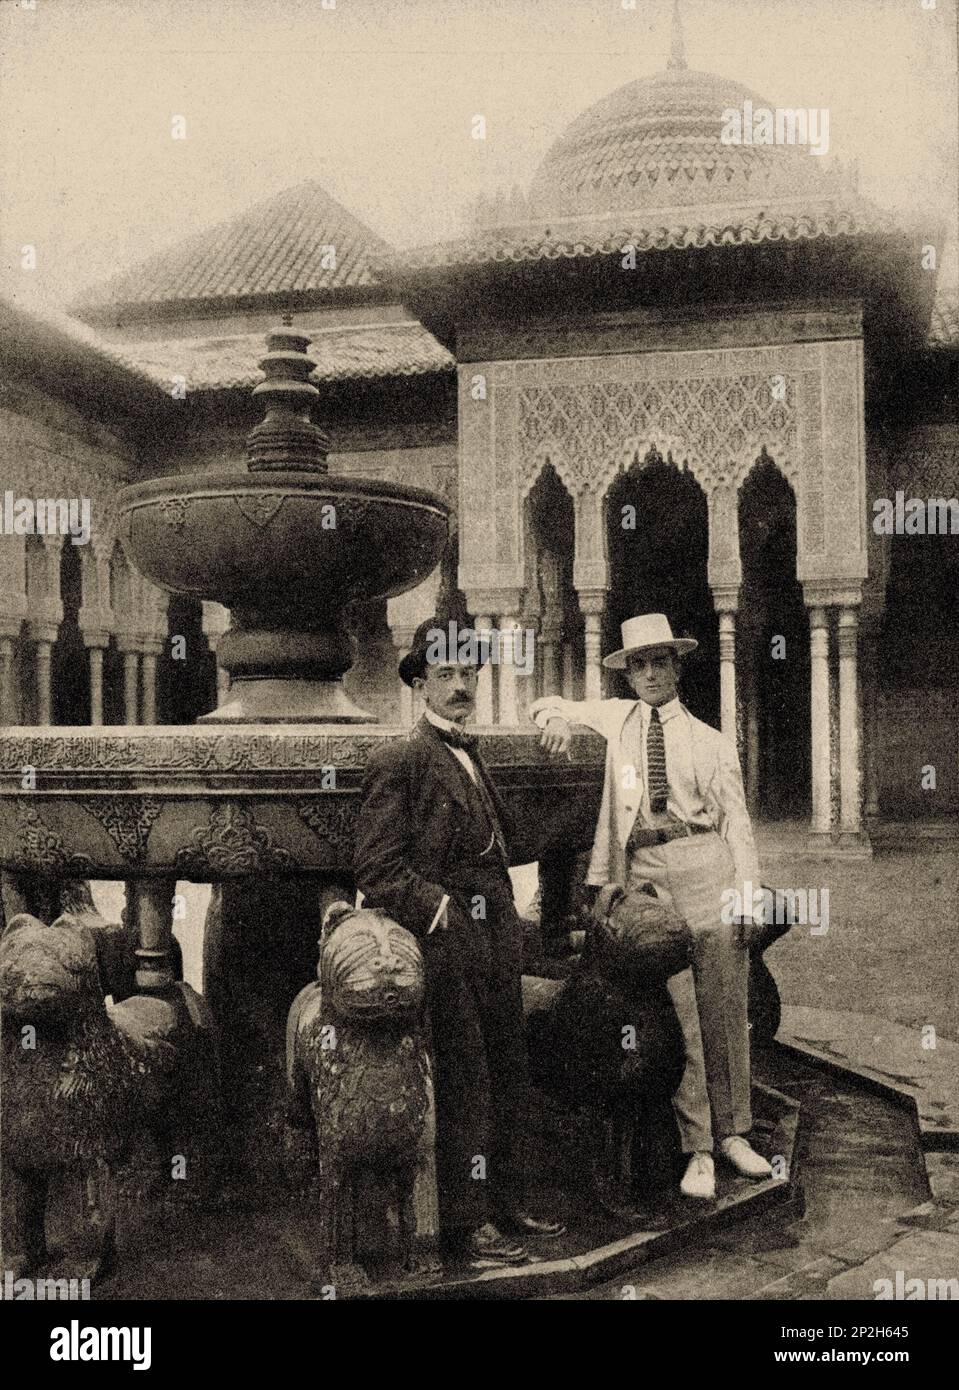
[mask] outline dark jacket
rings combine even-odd
[[[366,770],[354,849],[355,882],[371,905],[379,907],[417,936],[426,934],[445,894],[468,913],[471,894],[488,892],[490,885],[508,886],[508,872],[501,854],[489,848],[490,829],[469,777],[432,726],[424,717],[405,738],[383,746],[370,757]],[[509,817],[494,789],[490,789],[507,844],[512,830]]]

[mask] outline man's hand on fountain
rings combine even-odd
[[[571,727],[569,721],[560,716],[553,716],[548,721],[541,738],[541,746],[551,757],[558,757],[569,753],[571,740]]]

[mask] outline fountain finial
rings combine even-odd
[[[307,379],[317,363],[305,352],[311,338],[292,328],[292,313],[288,310],[283,316],[283,325],[270,331],[266,340],[268,351],[259,364],[267,378],[253,389],[253,399],[262,398],[267,407],[265,418],[247,434],[248,469],[253,472],[274,469],[327,473],[329,440],[310,418],[311,408],[320,391]]]
[[[680,6],[680,0],[673,0],[671,44],[671,54],[666,68],[670,71],[687,71],[686,53]]]

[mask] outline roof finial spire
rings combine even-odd
[[[667,67],[669,71],[685,71],[687,67],[683,29],[680,8],[680,0],[673,0],[671,43],[671,52]]]

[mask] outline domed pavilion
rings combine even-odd
[[[736,82],[688,67],[676,13],[671,58],[662,73],[626,84],[579,115],[546,153],[527,193],[486,200],[466,237],[406,253],[390,262],[397,292],[458,361],[460,585],[481,626],[535,628],[541,664],[536,683],[517,678],[507,665],[484,671],[486,716],[513,722],[532,690],[578,695],[627,694],[600,666],[625,616],[659,610],[702,644],[684,672],[684,696],[695,712],[739,740],[751,802],[760,816],[804,821],[813,842],[868,853],[862,809],[877,799],[875,646],[881,632],[888,554],[870,526],[871,498],[886,491],[882,430],[899,393],[902,354],[919,346],[930,315],[932,277],[921,274],[919,245],[858,193],[855,173],[800,144],[807,113],[775,113],[771,103]],[[784,143],[760,143],[762,115],[775,139],[778,118]]]

